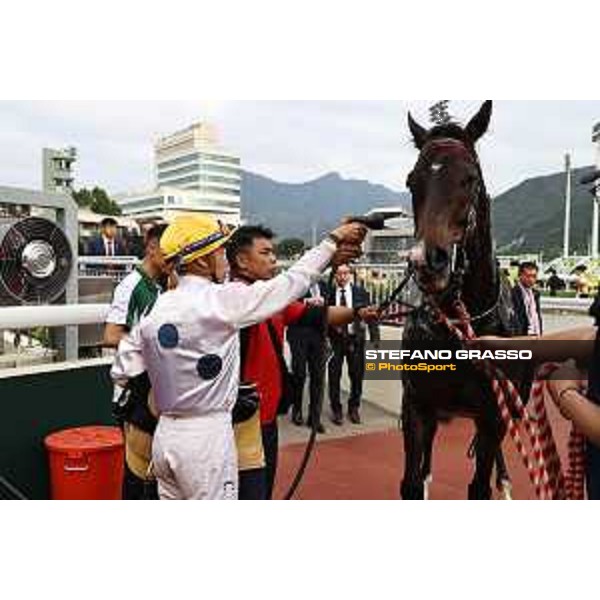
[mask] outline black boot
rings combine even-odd
[[[291,419],[293,423],[297,426],[302,426],[304,421],[303,422],[302,410],[299,408],[293,407],[292,412],[292,417]]]

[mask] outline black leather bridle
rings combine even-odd
[[[466,247],[476,228],[479,204],[486,195],[480,163],[474,149],[465,142],[452,138],[435,138],[423,146],[413,171],[408,175],[407,186],[413,197],[413,209],[422,195],[421,183],[426,176],[425,169],[434,170],[436,166],[435,155],[441,151],[445,151],[445,156],[451,155],[460,156],[477,169],[477,179],[472,189],[469,193],[469,204],[466,218],[466,222],[461,239],[453,244],[450,249],[449,266],[450,282],[447,288],[437,299],[436,305],[442,303],[448,299],[459,296],[464,276],[469,268]],[[414,210],[415,227],[417,227],[418,211]],[[495,304],[487,313],[493,311],[498,301],[497,299]],[[441,163],[438,168],[444,168]],[[481,320],[483,316],[475,317]]]

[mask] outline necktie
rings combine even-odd
[[[340,306],[344,307],[348,306],[347,302],[346,293],[346,289],[341,287],[340,292]],[[341,332],[344,337],[348,337],[349,333],[349,326],[346,324],[340,328]]]
[[[108,243],[108,256],[114,256],[114,243],[111,239]]]
[[[346,291],[343,287],[340,291],[340,306],[347,307]]]

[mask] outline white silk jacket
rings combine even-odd
[[[198,276],[181,276],[177,288],[160,296],[150,314],[144,318],[120,344],[111,373],[113,379],[118,386],[147,369],[153,388],[155,405],[160,414],[179,417],[198,416],[215,412],[229,412],[234,405],[238,391],[240,365],[239,330],[264,321],[304,295],[325,269],[334,255],[336,248],[332,242],[326,240],[304,256],[287,271],[268,281],[260,281],[250,285],[240,282],[217,284]]]

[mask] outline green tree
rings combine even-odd
[[[85,207],[89,208],[92,204],[94,199],[90,191],[85,188],[80,189],[82,190],[77,190],[73,191],[72,195],[74,200],[75,200],[79,207]]]
[[[117,216],[121,214],[121,210],[114,200],[110,198],[105,190],[96,186],[91,191],[85,188],[73,192],[73,197],[79,206],[90,208],[94,213]]]
[[[276,249],[276,253],[279,258],[290,259],[295,257],[303,252],[305,248],[305,244],[303,240],[296,238],[288,238],[281,240],[277,245]]]

